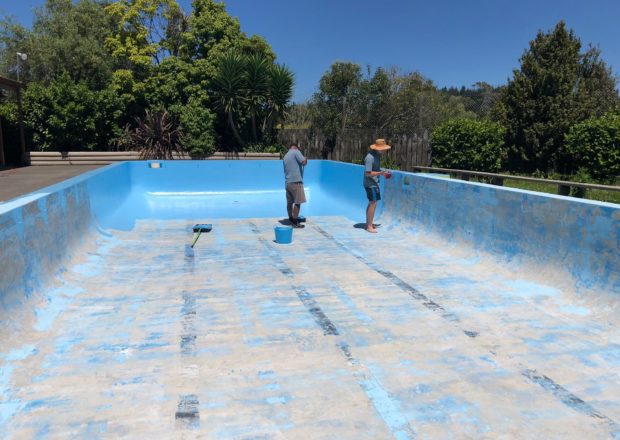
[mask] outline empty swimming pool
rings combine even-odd
[[[310,161],[305,176],[308,204],[301,209],[308,218],[306,229],[294,231],[293,245],[274,244],[274,226],[286,217],[281,161],[162,161],[157,169],[142,161],[112,165],[0,205],[0,438],[151,438],[282,439],[535,438],[620,438],[620,327],[618,323],[620,206],[399,172],[384,183],[379,235],[360,230],[366,204],[360,166],[326,161]],[[202,235],[193,251],[189,247],[194,223],[212,223],[212,231]]]

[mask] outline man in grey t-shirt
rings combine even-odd
[[[301,204],[306,202],[303,181],[303,167],[307,164],[307,160],[302,154],[296,145],[292,145],[286,154],[283,159],[287,205],[287,209],[289,220],[293,227],[298,228],[302,228],[305,226],[299,222],[299,215]]]
[[[369,202],[366,211],[366,231],[373,233],[378,233],[373,224],[374,216],[376,208],[377,202],[381,199],[379,181],[379,176],[386,176],[387,172],[382,172],[380,168],[380,157],[383,152],[391,148],[391,146],[387,145],[384,139],[377,139],[374,144],[370,146],[369,151],[364,161],[365,165],[364,179],[363,182]]]

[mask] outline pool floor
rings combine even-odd
[[[304,230],[295,230],[293,246],[273,243],[275,219],[213,220],[213,231],[202,236],[192,253],[188,248],[193,221],[139,221],[133,231],[99,235],[88,255],[76,262],[37,303],[32,331],[2,336],[0,366],[0,438],[92,438],[339,439],[478,438],[620,438],[620,335],[615,302],[602,300],[593,302],[533,281],[506,266],[397,226],[383,225],[377,235],[368,234],[344,217],[312,217]]]

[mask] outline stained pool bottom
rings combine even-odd
[[[221,439],[256,438],[358,439],[411,438],[607,438],[618,434],[620,379],[609,372],[618,371],[620,334],[611,313],[596,304],[576,304],[573,295],[518,277],[505,268],[386,223],[376,235],[368,234],[343,217],[313,217],[304,230],[294,230],[293,246],[280,246],[273,242],[276,219],[214,220],[212,232],[202,235],[192,253],[187,250],[194,221],[138,221],[133,229],[98,237],[97,249],[65,273],[37,314],[37,333],[12,335],[12,351],[2,359],[0,429],[7,438],[52,437],[169,438],[186,434]]]

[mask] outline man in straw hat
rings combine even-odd
[[[388,150],[392,147],[387,145],[384,139],[378,139],[370,147],[369,152],[365,158],[365,162],[364,185],[369,203],[366,210],[366,231],[370,233],[378,233],[377,229],[373,226],[373,221],[377,203],[381,199],[379,181],[379,176],[386,176],[387,172],[382,172],[380,168],[380,159],[383,152]]]

